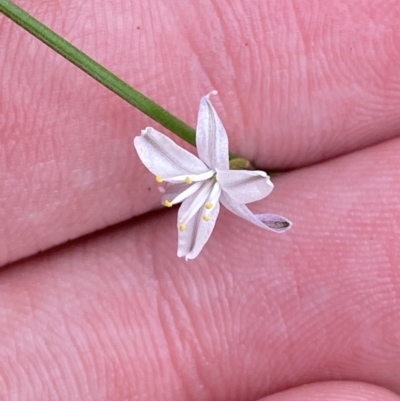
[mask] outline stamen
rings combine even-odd
[[[163,182],[163,178],[160,176],[156,175],[155,178],[156,182],[161,183]]]
[[[219,201],[219,198],[221,194],[221,188],[218,182],[215,182],[211,191],[205,202],[204,206],[209,212],[205,214],[208,214],[214,207]]]
[[[205,181],[211,178],[215,175],[215,171],[211,170],[206,171],[206,172],[198,174],[191,174],[190,176],[186,175],[175,176],[171,177],[167,177],[166,180],[167,181],[171,183],[180,183],[187,182],[185,183],[190,184],[193,182],[198,182]]]
[[[206,221],[207,222],[211,220],[209,219],[211,219],[209,215],[203,215],[202,217],[204,221]]]
[[[168,207],[172,207],[173,205],[173,203],[167,200],[165,200],[164,203],[165,206]]]
[[[186,228],[186,224],[180,224],[179,226],[179,230],[182,231],[184,231]]]
[[[190,206],[183,214],[180,218],[180,223],[184,224],[188,222],[204,205],[209,196],[213,186],[213,184],[211,181],[207,181],[201,184],[202,188],[198,191],[196,196]]]
[[[187,188],[182,192],[175,197],[171,202],[172,204],[176,204],[181,202],[187,198],[195,193],[203,184],[202,182],[197,182]]]

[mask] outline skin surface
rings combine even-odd
[[[23,400],[255,400],[265,396],[267,400],[397,400],[400,393],[400,284],[398,239],[400,232],[400,157],[400,3],[396,0],[324,1],[203,1],[195,2],[74,0],[69,2],[21,0],[17,3],[117,74],[193,126],[201,94],[217,88],[220,95],[212,100],[228,131],[231,149],[266,169],[297,169],[274,179],[275,189],[270,197],[254,205],[254,211],[280,213],[295,223],[291,231],[281,236],[263,231],[222,210],[211,240],[197,259],[188,263],[176,257],[176,209],[157,211],[160,196],[155,180],[140,163],[132,145],[133,137],[152,122],[1,15],[0,20],[0,262],[4,267],[0,275],[0,399]]]

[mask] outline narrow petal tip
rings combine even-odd
[[[192,259],[193,258],[187,257],[189,256],[185,254],[178,250],[177,255],[180,258],[184,258],[186,262]]]
[[[146,128],[141,130],[141,135],[145,135],[149,133],[147,132],[151,129],[154,129],[151,127],[146,127]]]
[[[214,90],[210,91],[206,96],[205,94],[205,98],[208,98],[212,95],[217,95],[218,93],[218,91],[217,90]]]
[[[292,225],[292,222],[281,216],[272,214],[262,214],[260,215],[255,215],[263,224],[273,231],[278,233],[282,233],[290,229]]]

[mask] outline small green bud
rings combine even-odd
[[[229,161],[229,166],[231,170],[254,170],[254,168],[251,163],[247,160],[243,158],[239,157],[237,157]]]

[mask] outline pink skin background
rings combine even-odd
[[[215,88],[220,94],[212,100],[227,128],[231,149],[266,169],[296,169],[274,179],[276,187],[271,196],[253,206],[255,211],[280,213],[294,222],[293,230],[281,236],[261,230],[222,210],[212,238],[198,258],[190,263],[176,257],[176,210],[158,210],[160,197],[154,177],[141,165],[131,141],[145,127],[154,123],[1,15],[0,20],[0,262],[0,386],[1,400],[235,400],[255,400],[266,396],[268,401],[317,400],[399,400],[400,388],[400,199],[400,4],[398,0],[335,0],[178,1],[20,0],[16,2],[127,81],[194,127],[200,97]]]

